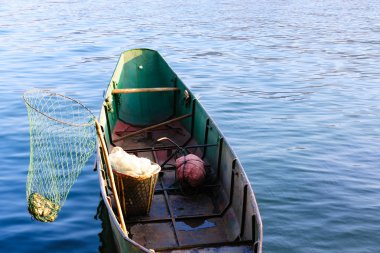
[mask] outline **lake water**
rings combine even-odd
[[[1,1],[0,6],[0,163],[0,252],[83,252],[112,251],[112,245],[106,243],[107,230],[103,230],[101,219],[94,219],[100,199],[97,174],[93,172],[93,158],[86,166],[72,190],[56,222],[49,224],[32,221],[26,209],[25,190],[26,177],[29,164],[29,134],[26,111],[21,94],[31,88],[45,88],[54,90],[80,100],[98,115],[102,99],[102,95],[122,51],[134,48],[145,47],[158,50],[184,82],[195,92],[220,128],[240,158],[256,194],[264,225],[263,252],[379,252],[380,245],[380,1],[339,0],[301,1],[214,1],[210,0],[190,1],[127,1],[121,2],[88,0],[84,1]]]

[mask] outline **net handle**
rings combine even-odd
[[[83,126],[88,126],[93,125],[94,121],[95,121],[95,117],[91,111],[90,109],[89,109],[84,105],[80,102],[76,100],[61,94],[52,92],[48,90],[40,90],[36,89],[34,90],[30,90],[25,92],[23,95],[24,102],[31,108],[37,112],[52,120],[53,120],[62,124],[78,127]],[[44,93],[49,95],[47,96],[59,96],[65,99],[71,100],[72,101],[78,104],[88,111],[91,116],[92,116],[93,120],[87,123],[77,124],[65,122],[62,121],[52,117],[38,110],[33,106],[30,104],[26,96],[27,94],[31,94],[32,93]]]
[[[120,202],[119,199],[115,184],[114,178],[109,159],[108,152],[106,146],[100,126],[99,122],[95,119],[96,131],[101,143],[103,156],[106,164],[108,174],[110,179],[112,190],[115,200],[118,213],[120,219],[121,227],[124,233],[128,236],[128,232],[125,225],[123,214],[121,210]]]

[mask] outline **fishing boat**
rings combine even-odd
[[[105,99],[101,109],[99,120],[103,137],[99,141],[105,145],[98,144],[96,168],[98,172],[102,197],[107,209],[115,243],[118,252],[262,252],[263,229],[259,209],[251,185],[241,164],[215,123],[208,114],[194,95],[156,51],[148,49],[134,49],[122,53],[105,94]],[[161,167],[152,197],[150,211],[146,214],[129,216],[123,215],[119,207],[123,205],[123,197],[115,192],[112,172],[106,168],[109,163],[106,156],[115,146],[122,147],[127,153],[147,158]],[[183,189],[176,179],[175,159],[179,148],[197,156],[203,160],[207,173],[205,181],[202,185],[190,191]],[[170,141],[156,141],[163,138]]]

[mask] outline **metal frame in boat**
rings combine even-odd
[[[186,197],[175,184],[175,174],[172,168],[163,167],[155,192],[152,209],[149,215],[137,217],[124,217],[128,230],[128,235],[122,231],[113,207],[113,201],[101,152],[98,152],[97,163],[101,192],[107,208],[117,248],[121,252],[151,252],[151,248],[157,252],[189,252],[193,250],[212,252],[262,252],[262,224],[260,214],[253,191],[241,164],[220,131],[199,102],[182,82],[168,66],[156,51],[145,49],[138,49],[124,52],[121,57],[106,93],[106,99],[100,114],[100,120],[104,133],[104,139],[110,149],[116,145],[122,146],[128,152],[140,155],[149,156],[158,163],[163,164],[169,161],[173,162],[173,154],[177,147],[173,145],[150,145],[154,139],[163,134],[172,136],[182,147],[186,147],[199,155],[205,161],[213,175],[206,185],[199,190],[198,197]],[[172,98],[174,108],[171,112],[169,117],[161,118],[160,122],[187,114],[191,114],[190,118],[183,118],[169,127],[158,129],[153,129],[147,133],[140,134],[136,143],[130,140],[116,141],[114,130],[117,124],[131,126],[135,129],[142,129],[146,126],[138,126],[128,123],[128,119],[119,116],[119,110],[122,105],[120,101],[122,95],[113,94],[113,90],[120,88],[115,80],[119,81],[125,67],[131,59],[137,60],[133,64],[141,67],[148,57],[154,57],[165,73],[171,75],[171,86],[179,89]],[[181,210],[182,206],[188,207],[191,203],[195,207],[188,210]],[[158,158],[158,154],[164,152],[168,155],[163,159]],[[179,129],[183,132],[181,137],[175,133],[174,128]],[[190,231],[183,230],[183,225],[188,227],[190,223]],[[136,56],[144,56],[139,63]],[[197,223],[198,227],[192,228],[192,223]],[[157,87],[168,87],[162,83]],[[158,122],[146,122],[150,125]],[[140,87],[146,88],[146,84]]]

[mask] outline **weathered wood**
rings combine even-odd
[[[103,155],[106,165],[108,174],[110,179],[112,190],[114,197],[119,216],[122,230],[123,230],[126,235],[128,235],[128,232],[126,228],[125,223],[118,196],[113,174],[110,163],[107,149],[106,145],[104,141],[103,134],[102,134],[99,122],[96,119],[95,122],[97,133],[98,136],[102,147],[102,151]]]
[[[124,94],[135,93],[154,92],[159,92],[174,91],[178,91],[179,89],[180,88],[172,87],[159,87],[157,88],[132,88],[120,89],[116,89],[112,90],[112,94]]]
[[[131,133],[125,135],[121,137],[117,138],[113,140],[115,142],[126,139],[127,138],[144,132],[155,129],[156,128],[169,124],[192,116],[192,114],[187,114],[164,122],[154,125],[141,129]]]

